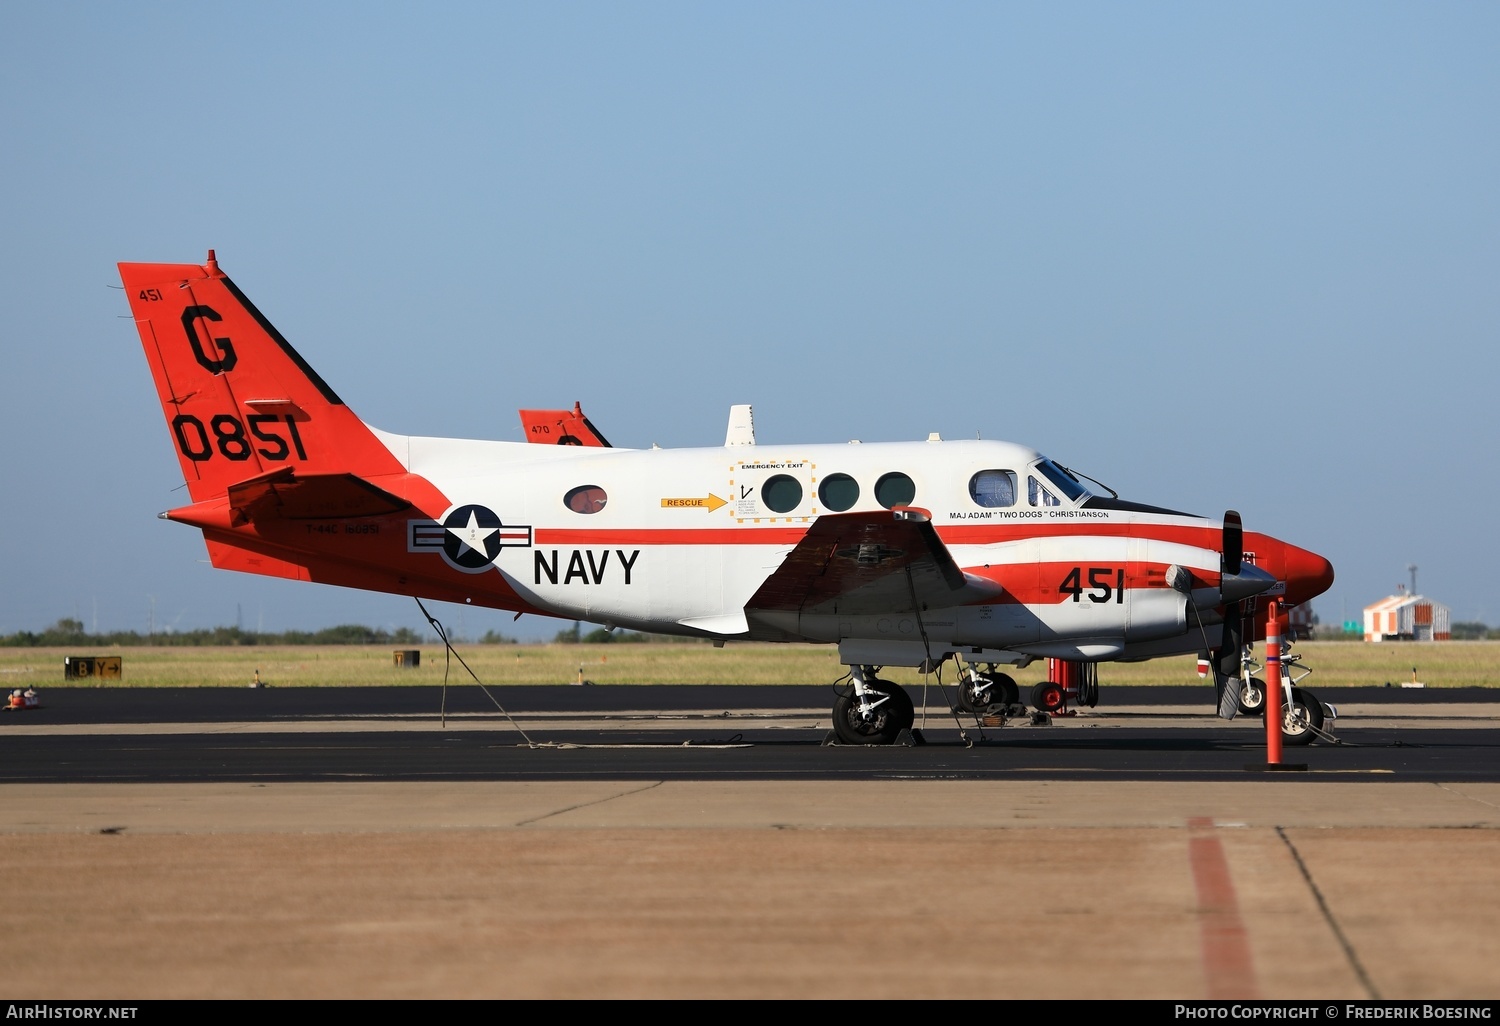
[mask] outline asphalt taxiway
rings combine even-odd
[[[0,718],[0,854],[13,882],[0,909],[0,932],[11,939],[2,989],[11,997],[971,997],[1302,998],[1319,1001],[1500,997],[1500,706],[1487,691],[1321,690],[1339,712],[1333,742],[1285,751],[1305,772],[1248,771],[1265,756],[1256,722],[1215,720],[1203,689],[1115,688],[1077,717],[959,730],[943,704],[931,701],[920,747],[855,748],[825,745],[831,695],[817,688],[601,687],[497,688],[505,716],[477,689],[436,688],[44,690],[42,708]]]
[[[1262,720],[1217,720],[1202,688],[1115,688],[1109,704],[1038,722],[1025,715],[987,724],[952,713],[934,689],[924,707],[917,688],[919,746],[853,747],[829,745],[831,692],[812,687],[527,686],[498,689],[409,687],[250,689],[53,689],[40,709],[6,714],[0,722],[0,781],[54,782],[256,780],[317,781],[357,777],[388,780],[725,779],[1010,779],[1059,775],[1066,779],[1236,779],[1266,756]],[[1340,711],[1325,740],[1304,748],[1286,747],[1282,759],[1320,775],[1375,776],[1394,781],[1500,781],[1500,691],[1329,689],[1319,696]]]

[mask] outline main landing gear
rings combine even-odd
[[[833,711],[833,727],[839,743],[851,745],[887,745],[895,743],[903,730],[910,730],[915,720],[915,711],[911,698],[900,685],[876,677],[877,668],[869,666],[851,666],[849,687],[838,694]]]
[[[1011,676],[996,669],[996,664],[990,662],[982,672],[972,664],[963,665],[959,675],[958,688],[958,706],[961,711],[975,715],[1004,714],[1013,706],[1020,704],[1019,687]]]

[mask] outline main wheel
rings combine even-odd
[[[1283,739],[1285,744],[1300,746],[1311,744],[1319,735],[1323,728],[1325,720],[1322,704],[1312,693],[1296,688],[1291,688],[1291,705],[1283,711]]]
[[[866,714],[861,712],[859,700],[852,687],[837,698],[833,711],[833,727],[840,742],[853,745],[886,745],[894,743],[901,731],[912,727],[915,717],[914,706],[909,696],[900,686],[884,680],[873,679],[866,685],[887,696]]]
[[[1064,691],[1061,685],[1050,681],[1037,684],[1031,692],[1031,702],[1036,709],[1050,713],[1058,711],[1063,707],[1065,699]]]
[[[972,714],[982,713],[994,702],[1002,696],[998,695],[995,679],[987,675],[974,672],[961,677],[958,686],[958,704],[960,711]]]
[[[1238,685],[1238,702],[1239,710],[1242,714],[1253,715],[1263,715],[1266,698],[1266,687],[1264,681],[1258,678],[1251,677],[1240,681]]]
[[[973,714],[982,714],[993,708],[1006,708],[1019,702],[1019,690],[1015,680],[1006,673],[992,673],[975,674],[960,680],[958,702],[961,711]]]
[[[995,685],[992,691],[992,701],[1007,707],[1018,704],[1020,700],[1019,689],[1014,679],[1008,674],[1001,673],[993,675]]]

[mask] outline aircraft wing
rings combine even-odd
[[[937,534],[924,510],[900,508],[895,510],[825,515],[816,520],[799,543],[746,604],[746,609],[858,615],[912,610],[914,600],[924,608],[936,608],[998,596],[997,586],[963,573]]]

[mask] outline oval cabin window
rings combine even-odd
[[[595,485],[585,485],[574,488],[565,494],[564,503],[569,510],[581,514],[594,514],[603,509],[607,503],[607,495],[604,489]]]

